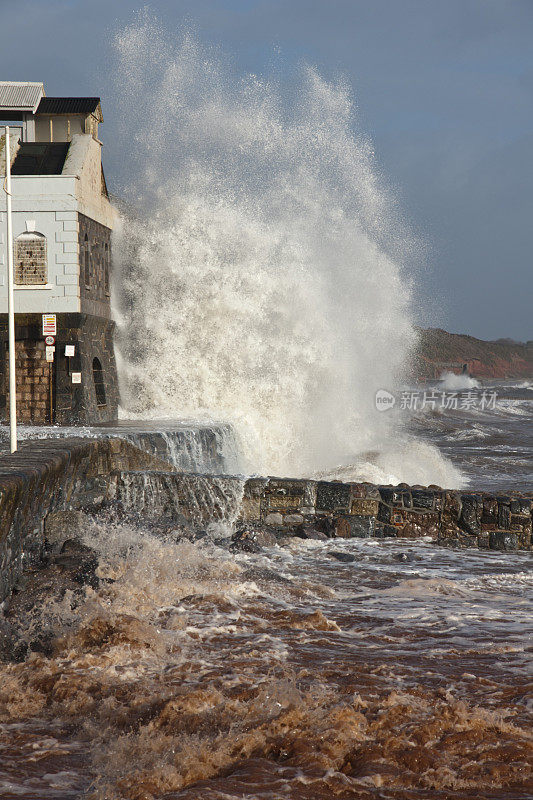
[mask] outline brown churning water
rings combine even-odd
[[[532,797],[531,699],[527,700],[531,660],[527,637],[532,555],[443,550],[428,542],[354,540],[329,542],[289,541],[256,554],[232,553],[214,541],[225,534],[220,526],[196,543],[157,536],[146,528],[100,522],[88,527],[84,542],[98,554],[97,583],[48,592],[45,600],[20,606],[9,622],[24,640],[47,644],[19,661],[0,664],[0,798],[165,800],[371,798],[509,798]]]

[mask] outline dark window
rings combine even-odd
[[[83,250],[83,254],[84,276],[85,285],[88,289],[90,287],[91,273],[91,263],[90,265],[91,258],[90,247],[87,233],[84,237]]]
[[[104,290],[106,295],[109,295],[110,291],[110,270],[109,251],[109,247],[107,243],[105,243],[104,252]]]
[[[90,253],[91,259],[92,272],[91,276],[94,283],[92,288],[98,289],[99,278],[100,274],[100,249],[98,241],[94,237]]]
[[[97,358],[93,358],[93,377],[95,389],[97,404],[99,406],[106,406],[106,397],[104,379],[102,367],[100,360]]]

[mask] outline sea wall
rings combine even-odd
[[[8,594],[22,571],[40,560],[43,551],[46,517],[53,512],[96,506],[102,502],[108,491],[108,477],[114,471],[122,469],[139,470],[147,469],[172,470],[171,465],[139,449],[129,442],[114,438],[104,439],[51,439],[23,443],[17,453],[0,457],[0,602]]]
[[[203,526],[210,522],[225,521],[232,523],[246,536],[254,537],[258,531],[309,538],[431,537],[442,545],[501,550],[532,550],[532,495],[512,493],[498,495],[444,490],[438,487],[378,486],[366,483],[347,483],[275,478],[249,478],[176,472],[173,465],[125,440],[116,437],[95,439],[50,439],[23,443],[17,453],[0,457],[0,602],[11,590],[21,573],[41,558],[47,537],[58,531],[68,538],[70,525],[79,525],[80,511],[94,514],[109,506],[120,514],[133,514],[144,519]]]
[[[149,423],[129,423],[122,421],[116,426],[109,427],[113,435],[127,440],[141,449],[173,465],[176,471],[212,474],[236,474],[239,470],[238,448],[232,428],[224,424],[176,424],[160,421]]]
[[[502,550],[532,549],[532,496],[515,493],[502,495],[444,490],[437,487],[407,486],[378,486],[367,483],[348,483],[270,478],[247,479],[212,476],[125,472],[109,475],[106,497],[127,512],[139,512],[147,516],[184,517],[192,523],[204,524],[211,519],[230,519],[238,524],[261,525],[303,536],[309,527],[332,537],[348,538],[393,537],[417,538],[430,536],[442,545]]]

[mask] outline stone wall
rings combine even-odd
[[[50,385],[52,378],[53,365],[46,361],[44,340],[30,340],[24,339],[15,342],[16,397],[17,413],[17,420],[24,424],[41,425],[50,424]],[[9,383],[9,364],[6,358],[5,384],[7,389]],[[9,398],[7,395],[6,410],[6,418],[9,414]]]
[[[245,479],[172,473],[167,475],[123,473],[109,475],[106,498],[117,501],[128,511],[142,510],[142,514],[154,517],[180,515],[195,523],[204,523],[211,519],[229,518],[238,523],[263,525],[299,534],[309,526],[331,537],[348,538],[397,537],[414,539],[429,536],[442,545],[502,550],[532,549],[532,495],[526,496],[516,493],[501,495],[443,490],[437,487],[377,486],[366,483],[347,483],[269,478]],[[235,509],[235,498],[238,494],[241,506]]]
[[[78,214],[79,229],[78,233],[80,276],[81,311],[90,314],[100,317],[110,318],[110,284],[111,262],[111,229],[82,214]]]
[[[194,525],[223,520],[246,527],[306,538],[314,532],[326,537],[355,538],[405,537],[411,539],[429,536],[441,545],[510,551],[532,549],[532,496],[513,493],[503,495],[443,490],[437,487],[377,486],[366,483],[346,483],[270,478],[249,478],[176,473],[170,464],[122,439],[49,439],[23,443],[18,452],[0,458],[0,601],[8,594],[24,568],[37,561],[43,553],[46,519],[52,515],[74,511],[98,512],[104,504],[113,503],[121,513],[140,515],[148,521],[166,519],[179,525],[184,519]]]
[[[0,458],[0,601],[8,594],[22,571],[40,558],[43,550],[45,518],[51,513],[99,505],[106,495],[109,477],[116,470],[137,470],[156,469],[160,472],[173,469],[170,465],[120,439],[94,439],[40,440],[22,444],[16,453]]]
[[[57,329],[55,357],[51,365],[44,360],[44,340],[42,335],[41,314],[16,315],[17,387],[17,417],[20,423],[50,424],[50,399],[49,380],[52,379],[52,423],[65,425],[96,424],[117,419],[119,397],[118,382],[113,344],[114,322],[109,319],[74,313],[57,315]],[[8,328],[7,315],[0,315],[0,419],[8,420],[8,370],[7,347]],[[93,362],[96,357],[100,361],[105,385],[105,405],[98,403],[93,374]],[[75,354],[72,358],[65,355],[66,344],[75,345]],[[72,372],[81,374],[81,384],[72,383]]]
[[[117,419],[119,399],[119,392],[113,341],[115,322],[83,314],[78,315],[65,315],[59,321],[58,336],[56,342],[55,374],[56,378],[56,423],[65,425],[80,424],[96,424]],[[96,357],[102,366],[106,405],[99,405],[93,375],[93,362]],[[65,357],[65,344],[75,344],[75,357]],[[81,384],[72,384],[72,372],[81,372]]]

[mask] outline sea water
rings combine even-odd
[[[492,798],[511,800],[531,797],[531,652],[529,648],[532,554],[445,549],[427,540],[285,540],[254,554],[230,551],[227,543],[240,509],[237,496],[229,514],[193,535],[179,526],[159,534],[153,525],[104,517],[87,522],[82,541],[94,554],[97,581],[65,587],[42,571],[46,600],[32,603],[30,583],[3,612],[0,631],[15,640],[17,657],[0,664],[0,794],[1,798],[125,800],[330,800]],[[146,15],[119,36],[119,76],[129,115],[138,132],[130,153],[136,176],[115,248],[122,254],[120,292],[115,288],[124,417],[215,419],[236,431],[241,471],[395,482],[399,480],[500,490],[527,488],[531,444],[531,386],[500,386],[498,404],[489,410],[432,408],[379,412],[374,405],[377,390],[401,394],[413,339],[410,265],[414,255],[376,170],[370,145],[360,133],[348,88],[326,83],[315,70],[304,70],[290,114],[273,86],[254,76],[236,81],[225,61],[187,36],[176,41]]]
[[[50,594],[45,602],[17,616],[19,636],[28,643],[42,629],[53,637],[48,652],[32,652],[20,663],[0,664],[0,797],[9,798],[73,800],[80,797],[187,800],[377,798],[531,798],[531,700],[527,688],[532,665],[529,645],[532,555],[443,549],[428,541],[338,540],[318,542],[295,539],[256,554],[232,553],[216,543],[224,530],[218,524],[196,543],[180,539],[178,530],[165,539],[147,527],[96,521],[87,527],[83,540],[97,552],[100,587]],[[354,557],[350,564],[339,561],[339,555]]]

